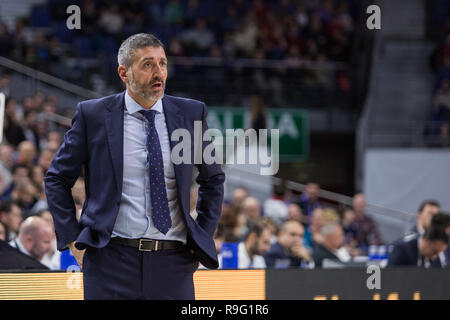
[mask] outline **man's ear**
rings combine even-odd
[[[128,75],[127,71],[128,71],[127,67],[123,66],[124,65],[119,65],[118,68],[118,72],[119,76],[124,83],[127,83],[128,81]]]

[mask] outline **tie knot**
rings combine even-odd
[[[139,111],[150,123],[154,123],[155,115],[156,115],[156,111],[154,110],[141,110]]]

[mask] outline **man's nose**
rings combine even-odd
[[[154,74],[156,76],[158,76],[162,78],[161,75],[162,77],[163,72],[162,67],[158,64],[156,64],[156,66]]]

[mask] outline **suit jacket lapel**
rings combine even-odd
[[[108,144],[113,165],[115,179],[119,193],[122,193],[123,170],[123,145],[124,123],[124,109],[125,103],[124,99],[125,91],[116,96],[116,97],[111,104],[107,106],[107,110],[105,118],[105,122]]]

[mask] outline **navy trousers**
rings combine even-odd
[[[191,300],[195,299],[193,275],[199,265],[193,255],[184,247],[172,250],[164,250],[153,252],[144,252],[132,247],[110,242],[106,247],[99,249],[88,247],[83,258],[83,276],[84,300],[117,299],[135,300],[146,299],[167,300],[165,299]]]

